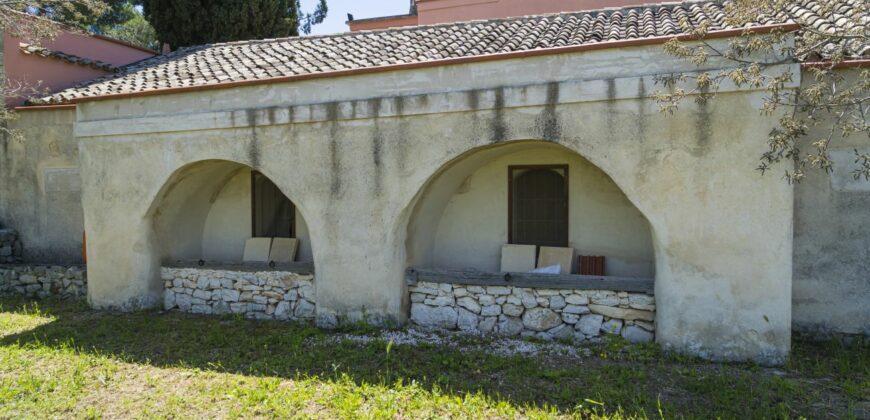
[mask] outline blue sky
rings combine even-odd
[[[344,32],[348,30],[347,25],[345,24],[347,13],[352,13],[356,19],[402,14],[407,14],[409,7],[409,0],[327,0],[329,11],[326,20],[321,24],[313,27],[312,34],[319,35],[340,32]],[[303,11],[312,11],[317,0],[302,0],[302,7]]]

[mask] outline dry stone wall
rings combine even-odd
[[[597,340],[604,334],[620,335],[633,343],[654,341],[655,300],[652,295],[605,290],[576,290],[538,289],[507,286],[478,286],[442,283],[420,282],[409,287],[411,304],[410,320],[412,324],[429,329],[459,330],[468,332],[512,336],[531,336],[546,340]]]
[[[313,320],[315,315],[315,294],[313,274],[302,274],[279,271],[262,271],[256,272],[187,268],[162,268],[162,274],[164,284],[164,309],[203,314],[241,314],[248,318],[257,319],[296,320],[306,321]]]
[[[64,298],[82,298],[86,296],[87,290],[86,272],[84,266],[50,266],[28,265],[0,265],[0,294],[42,298],[53,296]]]

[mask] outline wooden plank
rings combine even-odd
[[[204,261],[204,265],[199,265],[199,261],[195,260],[179,260],[164,263],[163,266],[170,268],[186,268],[195,269],[236,271],[245,272],[280,271],[301,274],[313,274],[315,271],[313,262],[300,262],[276,263],[271,267],[269,263],[257,262],[247,262],[243,263],[233,262],[224,262]]]
[[[486,286],[510,286],[532,288],[595,290],[607,290],[631,292],[639,292],[652,294],[654,290],[654,279],[648,278],[578,275],[572,274],[505,273],[496,273],[479,271],[409,268],[406,273],[406,282],[410,285],[414,285],[421,281],[439,283],[444,283]]]

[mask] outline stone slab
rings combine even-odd
[[[269,260],[272,241],[272,238],[262,238],[259,237],[246,240],[243,258],[243,262],[268,262]]]
[[[294,262],[296,257],[300,242],[297,238],[273,238],[269,255],[268,260],[278,263]]]
[[[501,272],[528,272],[535,269],[535,259],[536,247],[533,245],[522,245],[506,244],[502,246],[501,261]]]
[[[556,265],[560,265],[560,270],[559,274],[566,274],[571,272],[574,251],[573,248],[551,247],[541,246],[536,267],[546,267]]]

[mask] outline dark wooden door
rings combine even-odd
[[[549,166],[545,167],[510,167],[510,227],[510,242],[514,244],[522,244],[565,247],[568,243],[568,187],[566,166]]]

